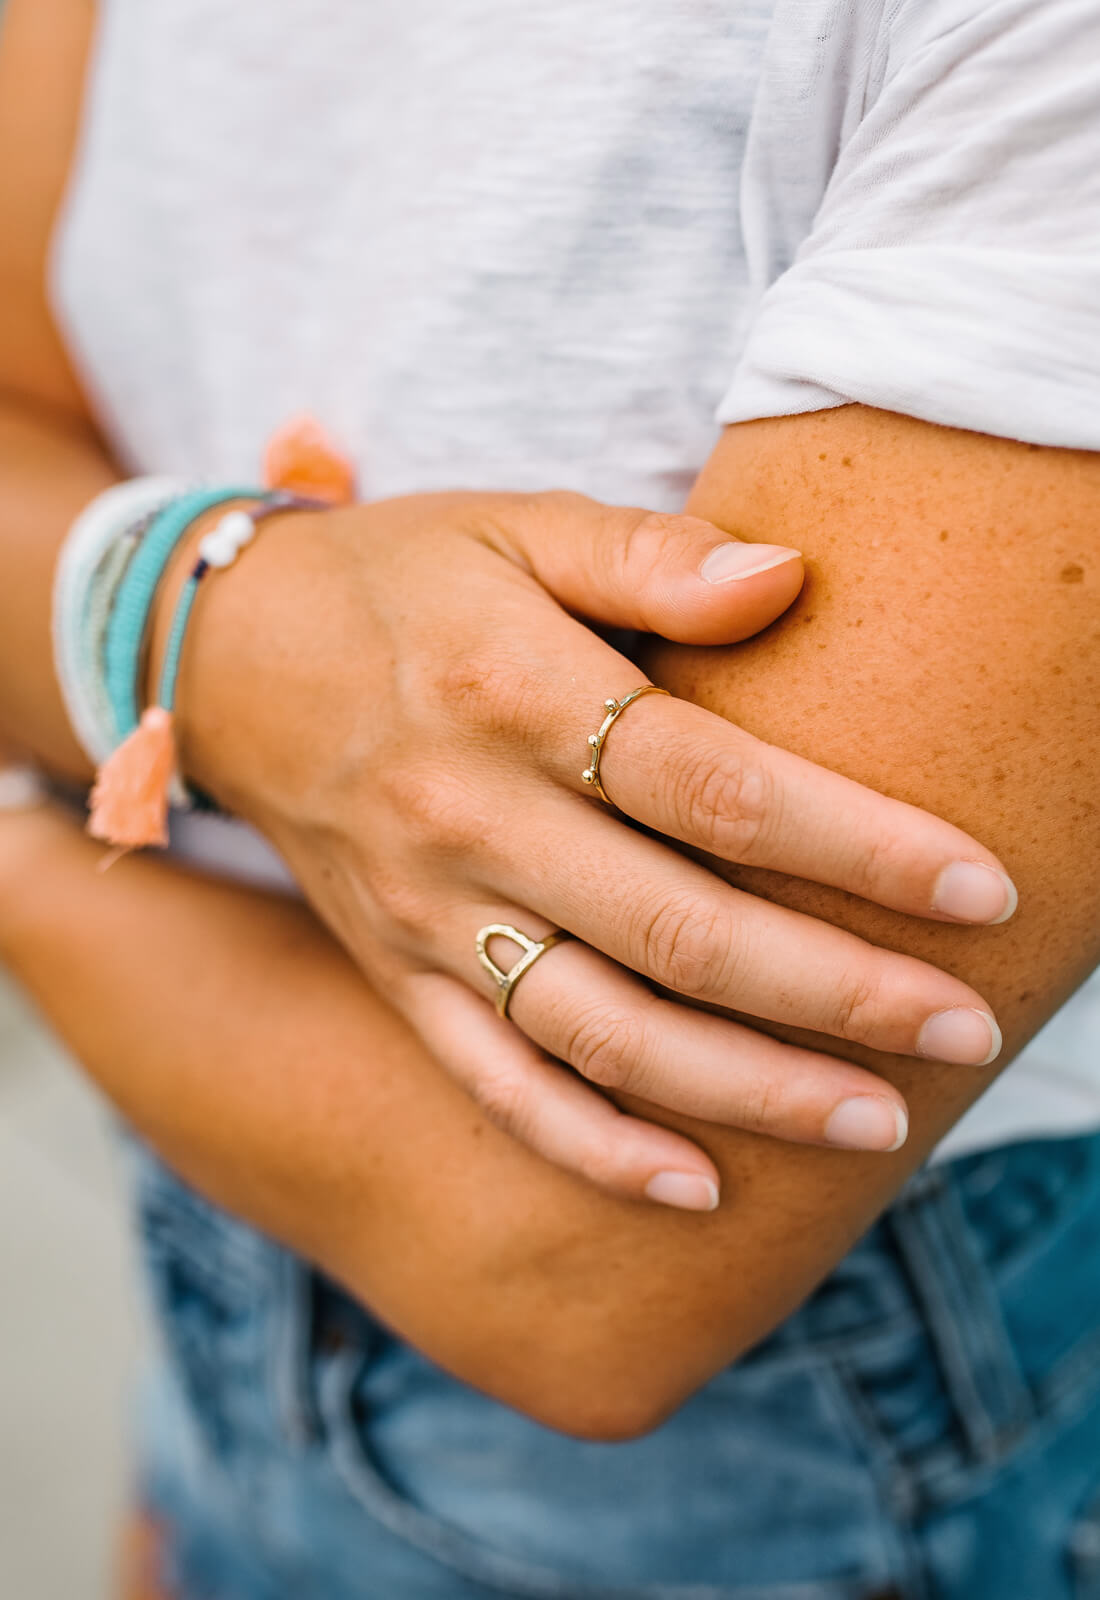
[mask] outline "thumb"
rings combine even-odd
[[[703,645],[733,643],[759,632],[790,606],[803,586],[804,569],[800,551],[778,545],[744,543],[701,518],[605,505],[575,494],[553,493],[537,497],[510,528],[518,553],[541,584],[567,609],[600,623],[647,631],[672,641]]]

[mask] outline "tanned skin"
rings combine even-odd
[[[973,930],[906,919],[837,892],[742,870],[736,877],[759,892],[957,973],[990,999],[1006,1034],[994,1068],[944,1067],[812,1041],[866,1061],[905,1090],[912,1117],[909,1143],[892,1157],[818,1150],[682,1121],[723,1173],[723,1206],[710,1216],[685,1216],[610,1199],[530,1155],[474,1111],[305,911],[142,859],[97,876],[94,850],[66,824],[46,815],[0,826],[0,950],[94,1077],[175,1166],[210,1195],[323,1264],[409,1339],[459,1376],[552,1425],[593,1437],[624,1438],[654,1425],[721,1366],[764,1337],[824,1276],[949,1127],[1100,959],[1100,866],[1097,522],[1100,464],[1091,454],[1036,448],[850,407],[729,429],[702,473],[688,509],[742,536],[798,546],[809,558],[811,579],[797,607],[760,637],[733,650],[656,649],[648,665],[657,680],[783,746],[953,820],[998,851],[1021,890],[1018,915],[1002,928]],[[53,553],[69,518],[116,472],[65,358],[43,291],[45,249],[75,129],[89,10],[81,0],[13,0],[0,57],[0,195],[7,223],[0,248],[0,524],[0,677],[3,725],[59,770],[82,770],[53,685],[46,620]],[[614,792],[614,744],[604,774]]]

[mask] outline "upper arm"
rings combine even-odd
[[[0,233],[0,390],[87,421],[87,408],[49,308],[47,288],[47,263],[53,223],[62,198],[77,133],[85,66],[94,17],[92,0],[7,0],[0,25],[0,214],[5,221]]]
[[[1100,721],[1095,714],[1100,671],[1100,456],[1016,444],[853,407],[762,422],[729,429],[691,497],[691,510],[745,536],[799,544],[808,558],[810,581],[796,606],[762,636],[726,652],[661,646],[650,666],[660,682],[738,721],[753,733],[955,822],[999,852],[1021,891],[1018,914],[1005,926],[978,930],[911,920],[830,889],[758,872],[723,870],[757,892],[954,971],[990,1000],[1005,1033],[1005,1050],[992,1068],[972,1069],[847,1050],[900,1085],[911,1106],[911,1133],[904,1150],[887,1157],[788,1146],[729,1130],[694,1130],[723,1170],[725,1202],[717,1214],[700,1222],[689,1250],[661,1259],[664,1298],[676,1306],[663,1333],[667,1360],[680,1353],[681,1394],[770,1330],[833,1264],[953,1122],[1100,959]],[[836,1042],[813,1038],[816,1048],[839,1050]]]
[[[909,921],[830,890],[761,874],[736,874],[759,892],[955,972],[991,1002],[1006,1036],[994,1068],[967,1069],[852,1052],[899,1084],[911,1104],[910,1142],[890,1158],[783,1147],[725,1130],[699,1135],[723,1168],[727,1198],[678,1282],[680,1349],[699,1375],[767,1332],[839,1256],[948,1127],[1100,959],[1100,809],[1098,518],[1100,499],[1100,307],[1100,190],[1092,43],[1100,44],[1100,13],[1082,0],[902,0],[885,8],[861,102],[837,132],[839,149],[793,258],[759,236],[760,259],[785,268],[763,294],[721,414],[733,422],[698,482],[688,509],[744,536],[799,546],[808,558],[809,581],[797,605],[763,635],[731,652],[658,649],[649,665],[661,682],[814,761],[949,818],[998,852],[1021,891],[1019,911],[1005,927],[975,930]],[[806,95],[829,96],[834,75],[817,71],[821,41],[809,39],[793,98],[774,80],[775,101],[794,128]],[[773,71],[798,73],[779,52]],[[765,172],[782,189],[782,162]],[[788,214],[773,195],[777,229]]]

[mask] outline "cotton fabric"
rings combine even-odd
[[[1100,8],[1091,0],[774,0],[567,0],[519,6],[500,0],[406,0],[398,7],[328,0],[303,8],[255,0],[104,0],[80,155],[54,252],[53,291],[59,319],[120,457],[136,471],[232,478],[256,472],[265,438],[294,411],[313,411],[356,459],[367,496],[443,489],[565,487],[658,509],[678,509],[725,422],[858,402],[1043,444],[1100,448]],[[1100,1126],[1100,983],[1093,981],[956,1128],[944,1148],[953,1153],[1016,1137]],[[188,847],[241,866],[257,847],[238,838],[226,850],[189,826]]]

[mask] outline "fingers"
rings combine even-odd
[[[993,1060],[1000,1049],[1000,1032],[986,1002],[970,986],[923,962],[876,947],[843,930],[739,891],[653,840],[624,829],[610,813],[563,799],[557,808],[540,813],[538,835],[529,837],[522,862],[499,863],[510,899],[537,906],[540,913],[621,964],[679,994],[761,1018],[809,1029],[884,1051],[976,1065]],[[570,863],[568,875],[552,870],[562,860]]]
[[[799,594],[804,576],[800,553],[787,547],[744,543],[700,518],[603,505],[576,494],[557,492],[519,501],[504,530],[518,556],[540,582],[567,610],[616,626],[647,631],[678,642],[702,644],[734,643],[758,632],[783,612]]]
[[[656,997],[642,981],[596,951],[572,940],[547,952],[521,977],[513,992],[509,1015],[525,1034],[601,1088],[630,1094],[691,1116],[791,1141],[884,1151],[898,1148],[907,1134],[906,1102],[894,1087],[856,1065],[780,1043],[739,1024]],[[519,957],[520,950],[501,938],[494,959],[506,969]],[[514,913],[514,925],[538,938],[544,925],[528,913]]]
[[[682,1135],[627,1115],[556,1062],[551,1061],[510,1022],[499,1019],[490,1005],[460,982],[439,973],[415,975],[397,989],[401,1007],[434,1054],[495,1123],[550,1162],[621,1198],[648,1199],[681,1209],[707,1211],[719,1204],[719,1174],[709,1158]]]
[[[1016,906],[1016,891],[996,856],[956,827],[915,807],[887,797],[754,737],[698,706],[664,697],[648,696],[629,708],[609,732],[601,761],[601,782],[617,808],[645,825],[725,859],[829,884],[907,914],[987,925],[1007,920]],[[567,775],[575,789],[586,747],[580,740]]]

